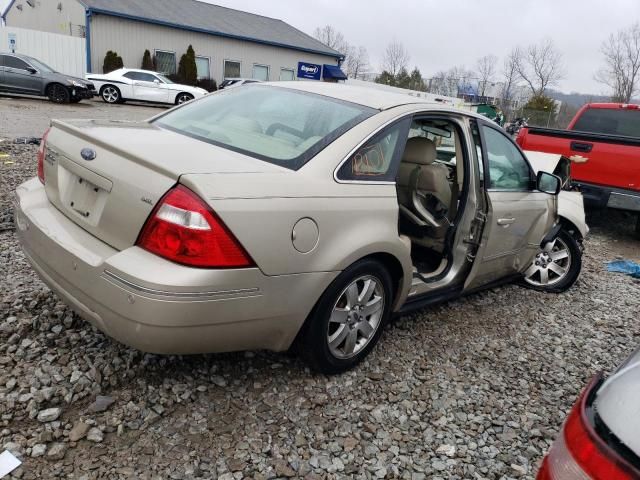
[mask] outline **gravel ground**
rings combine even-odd
[[[142,120],[158,114],[165,110],[166,106],[152,106],[148,104],[138,104],[129,102],[125,104],[109,105],[98,99],[88,101],[84,100],[78,104],[66,105],[55,104],[43,99],[35,97],[22,97],[0,94],[0,138],[29,137],[33,136],[40,137],[49,125],[51,118],[83,118],[129,120]]]
[[[603,262],[620,256],[639,259],[638,241],[633,239],[631,218],[615,212],[593,218],[593,232],[586,244],[583,273],[578,283],[567,294],[547,295],[512,286],[505,286],[399,318],[387,328],[380,344],[360,367],[341,376],[329,377],[312,374],[300,360],[283,354],[261,352],[183,357],[147,355],[117,344],[75,316],[33,273],[21,252],[12,228],[11,193],[16,185],[35,174],[35,147],[14,145],[0,142],[2,180],[0,199],[0,449],[8,448],[25,462],[14,474],[15,478],[74,478],[207,479],[280,478],[533,479],[540,461],[581,389],[596,371],[613,369],[639,343],[640,280],[605,272]]]

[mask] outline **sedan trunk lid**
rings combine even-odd
[[[286,169],[176,133],[162,129],[147,122],[88,121],[54,121],[47,139],[47,148],[44,165],[46,182],[45,187],[49,200],[63,213],[78,225],[114,248],[121,250],[132,246],[153,208],[160,199],[179,179],[182,174],[197,173],[229,174],[234,173],[285,173]]]

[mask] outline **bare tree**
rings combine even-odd
[[[406,69],[410,58],[410,56],[403,44],[394,39],[387,47],[382,62],[382,69],[388,72],[395,77],[403,68]]]
[[[605,59],[605,67],[598,71],[595,77],[597,81],[611,88],[613,101],[625,103],[629,103],[634,95],[638,90],[638,84],[640,73],[640,23],[636,23],[630,27],[611,35],[602,45],[601,50]]]
[[[349,48],[349,45],[342,33],[338,31],[331,25],[326,25],[323,27],[317,27],[314,32],[313,36],[318,40],[338,52],[346,55]]]
[[[348,77],[357,79],[359,75],[362,75],[367,70],[369,63],[369,58],[367,50],[364,46],[357,47],[359,48],[352,47],[348,50],[345,63],[346,67],[346,73]]]
[[[460,89],[468,85],[474,74],[463,66],[457,66],[445,71],[437,72],[429,81],[427,86],[430,93],[454,97],[457,97]]]
[[[497,57],[493,55],[486,55],[477,60],[476,67],[478,82],[478,92],[479,96],[484,97],[487,90],[487,86],[495,80]]]
[[[531,45],[524,50],[522,50],[518,56],[517,70],[519,75],[531,90],[533,96],[543,96],[548,87],[556,85],[564,76],[562,56],[556,49],[552,39],[547,39],[536,45]]]
[[[500,104],[501,108],[507,117],[510,115],[514,96],[514,90],[519,87],[519,83],[521,79],[520,75],[518,71],[518,66],[520,62],[521,50],[517,48],[515,48],[508,54],[503,63],[502,76],[502,86],[500,94],[501,99]]]

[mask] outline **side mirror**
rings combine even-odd
[[[552,195],[558,195],[561,189],[562,184],[561,179],[557,176],[547,172],[539,171],[537,175],[536,184],[536,188],[540,191]]]
[[[31,74],[36,74],[37,72],[37,70],[36,69],[32,67],[28,67],[26,70]]]
[[[155,78],[154,83],[158,85],[159,83],[160,85],[160,80],[156,79]]]

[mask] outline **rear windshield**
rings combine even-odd
[[[636,137],[640,138],[640,110],[628,109],[611,109],[589,108],[579,117],[572,130],[587,132]]]
[[[276,87],[260,85],[249,85],[219,92],[170,112],[153,122],[158,125],[176,132],[294,170],[298,169],[329,144],[352,127],[375,113],[374,109],[333,99],[329,97]]]

